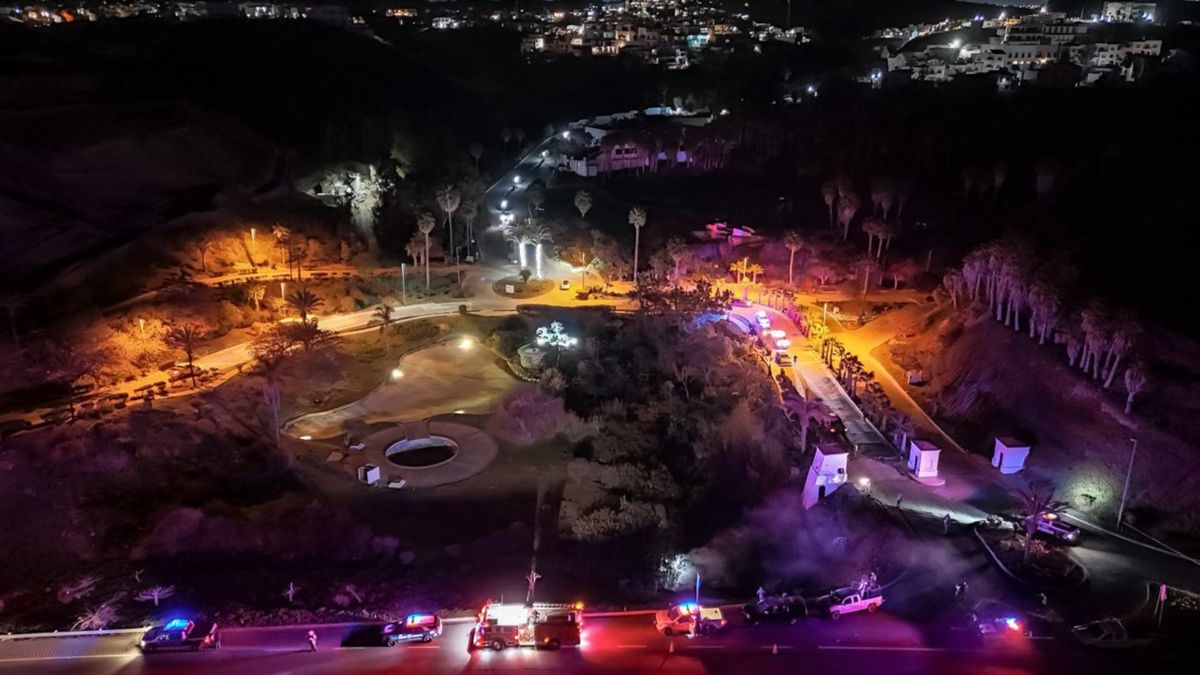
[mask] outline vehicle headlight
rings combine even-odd
[[[143,648],[147,645],[145,639],[141,639],[138,643],[139,648]]]

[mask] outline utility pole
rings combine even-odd
[[[791,14],[791,7],[792,5],[791,0],[788,0],[786,14],[785,23],[784,27],[785,31],[789,29],[791,20],[790,18]]]
[[[1130,439],[1132,445],[1130,459],[1117,517],[1117,530],[1119,531],[1121,525],[1124,512],[1135,459],[1138,441],[1135,437]]]
[[[401,265],[402,298],[402,305],[406,305],[406,264],[402,262]]]

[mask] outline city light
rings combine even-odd
[[[519,185],[521,181],[520,180],[520,175],[516,173],[513,177],[513,183]]]
[[[500,207],[503,211],[504,210],[508,209],[508,200],[506,199],[502,199],[500,203]]]
[[[562,133],[562,138],[565,140],[569,139],[570,135],[569,131],[565,131],[563,132]]]
[[[869,478],[865,477],[860,477],[857,482],[860,488],[867,489],[870,487],[871,482]]]
[[[398,380],[403,378],[404,374],[403,370],[398,367],[391,370],[391,380]]]
[[[303,435],[299,436],[299,440],[306,441],[311,441],[313,437],[310,435],[305,434],[307,435]]]
[[[467,351],[471,350],[474,346],[474,340],[470,337],[464,337],[459,340],[458,346],[460,350]]]

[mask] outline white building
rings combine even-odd
[[[836,444],[818,444],[805,481],[802,502],[807,510],[846,482],[847,474],[848,453],[846,449]]]
[[[1153,22],[1155,17],[1156,3],[1136,2],[1105,2],[1101,14],[1101,19],[1106,22],[1121,23]]]
[[[918,478],[935,478],[938,474],[938,467],[940,456],[940,449],[935,445],[927,440],[913,439],[910,443],[910,447],[908,463],[908,469]]]

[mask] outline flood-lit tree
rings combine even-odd
[[[154,606],[158,607],[160,602],[171,597],[175,594],[175,586],[154,586],[141,590],[135,597],[136,600],[144,602],[153,602]]]
[[[807,398],[790,393],[783,398],[784,407],[788,415],[798,426],[800,431],[799,443],[801,452],[807,451],[807,441],[810,425],[815,420],[819,425],[828,419],[829,409],[821,400],[811,396]]]
[[[951,268],[944,273],[942,281],[943,286],[952,301],[952,305],[956,310],[959,305],[959,301],[965,294],[965,283],[962,272],[959,270]]]
[[[690,254],[690,250],[687,244],[681,239],[677,237],[672,237],[666,242],[665,249],[666,255],[670,258],[673,263],[673,282],[678,285],[680,278],[680,265],[687,259]]]
[[[838,204],[838,222],[842,226],[843,240],[848,240],[849,232],[851,224],[860,207],[860,201],[857,195],[851,192],[839,195]]]
[[[1111,387],[1123,359],[1127,357],[1132,353],[1135,340],[1140,332],[1140,328],[1135,317],[1129,313],[1121,313],[1113,321],[1111,338],[1109,342],[1109,349],[1104,361],[1103,370],[1107,375],[1104,385],[1106,389]]]
[[[869,255],[879,257],[882,251],[882,246],[885,223],[877,217],[873,216],[869,216],[862,222],[862,230],[867,235],[868,241],[868,245],[867,250]],[[879,241],[879,254],[876,253],[874,243],[877,237]]]
[[[1126,404],[1124,410],[1126,415],[1130,414],[1135,397],[1146,389],[1149,383],[1149,379],[1145,366],[1141,362],[1135,361],[1125,370],[1124,380],[1127,392]]]
[[[481,158],[484,153],[484,147],[481,143],[473,142],[469,145],[468,152],[469,154],[475,162],[476,168],[478,171]]]
[[[380,336],[385,346],[385,351],[389,356],[391,355],[390,342],[390,337],[388,329],[392,320],[393,308],[385,302],[376,307],[372,315],[373,319],[377,319],[381,322],[380,327]]]
[[[319,309],[325,302],[313,293],[305,286],[301,286],[288,295],[286,299],[287,304],[297,311],[300,317],[302,323],[308,323],[308,319],[311,313]]]
[[[208,327],[197,321],[188,320],[171,325],[166,336],[168,343],[184,352],[193,387],[197,387],[196,369],[194,365],[195,351],[199,343],[209,332]]]
[[[923,266],[916,261],[910,258],[905,258],[892,263],[887,269],[887,274],[892,277],[894,291],[902,283],[909,284],[921,274],[923,270]]]
[[[1045,514],[1060,514],[1066,508],[1067,504],[1054,498],[1055,486],[1044,482],[1033,482],[1028,489],[1020,492],[1024,514],[1024,547],[1023,562],[1028,563],[1033,553],[1032,541],[1037,531],[1038,520]]]
[[[254,304],[256,312],[261,310],[261,303],[266,294],[266,286],[262,284],[253,284],[247,287],[247,295]]]
[[[439,206],[447,215],[447,229],[449,233],[450,252],[452,253],[458,276],[458,282],[461,286],[461,271],[458,267],[458,255],[454,240],[453,214],[461,204],[461,194],[458,188],[452,185],[447,185],[438,191],[436,199]]]
[[[797,253],[805,248],[806,243],[802,236],[798,231],[790,230],[783,236],[783,244],[789,251],[788,280],[789,287],[793,285],[793,274],[795,257]]]
[[[425,269],[426,291],[428,292],[431,286],[430,269],[430,235],[436,226],[436,222],[434,217],[431,213],[425,212],[419,215],[417,219],[417,225],[420,232],[424,237],[424,253],[423,258]]]
[[[640,230],[645,226],[647,217],[645,210],[639,207],[632,207],[628,216],[628,224],[632,225],[635,231],[635,243],[633,261],[633,281],[636,283],[638,279],[638,266],[640,239]]]
[[[193,246],[201,262],[202,270],[204,274],[208,274],[207,263],[207,254],[212,249],[214,242],[213,238],[207,235],[202,235],[193,240]]]

